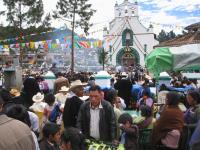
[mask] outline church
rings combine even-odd
[[[138,8],[138,3],[136,2],[133,3],[128,0],[124,0],[122,4],[115,3],[114,10],[115,16],[113,20],[109,23],[109,30],[105,27],[103,32],[104,40],[107,44],[104,45],[104,49],[108,54],[108,58],[107,62],[109,65],[116,66],[122,66],[126,67],[130,66],[134,66],[138,65],[145,66],[145,64],[144,60],[147,54],[148,54],[153,50],[153,46],[158,44],[159,42],[155,39],[155,35],[153,32],[153,26],[151,25],[147,28],[139,21]]]

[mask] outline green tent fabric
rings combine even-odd
[[[169,50],[169,48],[158,48],[154,49],[146,58],[145,61],[147,68],[150,72],[154,74],[155,77],[158,77],[160,73],[165,71],[172,70],[172,55]]]
[[[184,45],[179,47],[175,47],[163,48],[165,47],[155,49],[146,57],[145,61],[147,68],[150,72],[154,74],[154,77],[158,78],[160,73],[165,71],[169,71],[188,70],[193,70],[197,69],[200,70],[200,44],[187,44],[189,45]]]

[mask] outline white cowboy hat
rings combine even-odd
[[[88,97],[90,96],[83,96],[78,98],[82,99],[81,100],[85,101],[90,98]]]
[[[76,80],[72,82],[70,88],[71,89],[72,89],[79,86],[85,86],[89,83],[83,83],[79,80]]]
[[[121,76],[123,77],[127,77],[129,75],[125,72],[122,72]]]
[[[58,91],[61,92],[68,92],[69,90],[69,88],[65,86],[62,86],[60,90]]]
[[[40,102],[44,99],[44,95],[39,92],[37,94],[33,96],[32,100],[35,102]]]

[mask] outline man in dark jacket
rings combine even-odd
[[[114,141],[116,137],[116,124],[114,112],[113,108],[110,103],[102,99],[102,92],[100,87],[96,85],[90,87],[89,92],[90,100],[86,102],[81,106],[78,117],[77,122],[77,126],[83,133],[86,137],[87,138],[94,138],[97,140],[105,141],[110,142]]]
[[[82,97],[83,95],[83,88],[84,84],[79,80],[77,80],[71,83],[71,84],[69,96],[66,101],[65,104],[64,108],[63,117],[64,126],[65,128],[70,127],[76,127],[76,123],[78,115],[79,110],[81,105],[83,102],[79,97]]]
[[[123,75],[121,76],[122,78],[117,81],[114,86],[115,89],[118,90],[118,96],[122,98],[123,99],[124,99],[127,109],[128,108],[130,107],[131,95],[132,84],[131,81],[127,78],[128,74],[127,76],[125,72],[121,74]]]

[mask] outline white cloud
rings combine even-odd
[[[200,10],[200,1],[198,0],[141,0],[139,1],[144,3],[153,5],[160,9],[164,11],[177,10],[187,11],[190,12],[196,10]]]
[[[171,31],[172,29],[173,28],[170,26],[168,25],[173,24],[174,26],[178,25],[177,26],[179,25],[180,27],[181,21],[175,16],[171,16],[167,14],[167,13],[163,11],[155,12],[148,11],[140,10],[141,22],[147,27],[148,27],[150,23],[154,26],[154,31],[157,35],[163,28],[167,31]]]
[[[148,26],[150,22],[154,22],[158,24],[153,24],[155,33],[159,33],[161,29],[165,29],[167,31],[174,29],[176,33],[180,33],[181,32],[183,28],[179,28],[181,27],[179,26],[184,27],[195,22],[198,22],[200,19],[200,1],[194,0],[170,0],[172,1],[166,0],[141,0],[141,2],[145,2],[147,4],[152,5],[157,8],[159,9],[155,10],[145,10],[140,7],[139,11],[141,20],[145,20],[141,22],[143,22],[146,26]],[[185,18],[181,18],[180,19],[179,14],[173,16],[168,13],[175,11],[173,10],[187,12],[188,14],[188,16],[183,17]],[[199,14],[195,13],[194,15],[193,11],[196,11],[194,10],[199,11]],[[169,27],[170,24],[174,26]]]

